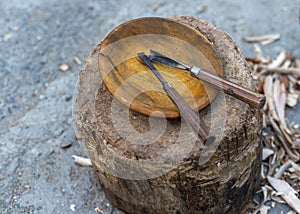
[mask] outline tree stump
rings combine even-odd
[[[184,136],[179,136],[183,123],[180,119],[164,120],[160,118],[149,118],[131,111],[126,112],[126,108],[114,100],[112,96],[101,82],[98,62],[99,46],[92,51],[86,62],[84,69],[80,74],[80,81],[76,103],[77,117],[77,127],[82,137],[83,142],[93,165],[94,170],[108,198],[114,206],[128,213],[240,213],[244,204],[252,198],[259,185],[261,154],[259,136],[261,129],[261,112],[240,101],[226,95],[218,95],[213,102],[215,106],[212,117],[212,108],[207,108],[200,112],[202,121],[224,122],[224,129],[219,137],[217,146],[207,145],[207,150],[200,150],[197,142],[192,142],[193,147],[185,152],[185,157],[177,157],[182,151],[188,147],[192,131],[187,129]],[[172,17],[177,21],[189,25],[204,34],[214,46],[221,59],[225,75],[227,79],[250,89],[256,90],[247,64],[240,50],[231,38],[225,33],[206,21],[193,17]],[[155,129],[153,125],[162,123],[166,126],[163,134],[157,139],[149,137],[149,144],[129,143],[114,125],[123,115],[127,117],[137,136],[142,135]],[[128,124],[119,124],[118,127],[126,134]],[[177,148],[181,152],[174,152]],[[206,157],[207,161],[201,161]]]

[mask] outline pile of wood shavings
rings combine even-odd
[[[300,212],[300,202],[299,198],[300,188],[300,133],[298,125],[289,122],[286,116],[286,106],[291,108],[295,107],[299,99],[300,91],[300,60],[295,58],[293,55],[283,51],[274,60],[270,57],[263,54],[260,47],[254,44],[255,59],[246,59],[252,71],[253,76],[257,82],[258,90],[266,95],[266,103],[263,110],[263,131],[262,135],[263,151],[261,174],[263,181],[260,192],[263,196],[261,201],[256,203],[260,206],[252,213],[267,213],[270,208],[275,206],[274,201],[281,203],[285,203],[291,207],[292,211],[289,213]],[[264,203],[271,200],[271,207]]]

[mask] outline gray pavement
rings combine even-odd
[[[275,33],[281,33],[281,39],[276,43],[263,47],[264,52],[274,57],[283,49],[294,53],[300,59],[300,44],[299,1],[261,0],[251,1],[241,0],[223,1],[219,0],[213,1],[173,0],[175,1],[133,0],[103,0],[95,1],[73,0],[52,0],[48,1],[36,0],[21,1],[17,0],[0,1],[0,151],[0,213],[94,213],[94,208],[99,207],[106,213],[118,213],[107,200],[91,169],[77,166],[72,159],[72,154],[85,155],[83,147],[76,141],[72,115],[72,101],[79,72],[83,67],[73,61],[76,55],[83,63],[89,53],[105,36],[112,28],[127,20],[144,16],[157,16],[166,17],[176,15],[188,15],[201,17],[211,22],[230,34],[247,56],[253,56],[251,44],[243,42],[242,37]],[[289,117],[300,124],[300,118],[297,109],[289,111]],[[67,72],[59,71],[58,66],[63,63],[69,64],[70,68]],[[61,149],[61,144],[72,143],[71,148]],[[273,210],[273,214],[279,212],[281,208]],[[206,10],[200,10],[204,6],[208,6]],[[75,205],[75,212],[71,210]]]

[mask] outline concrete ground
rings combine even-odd
[[[90,52],[105,36],[112,28],[127,20],[144,16],[157,16],[166,17],[176,15],[188,15],[201,17],[211,22],[230,34],[247,56],[253,56],[252,45],[244,42],[242,37],[276,33],[281,33],[281,39],[276,43],[263,47],[264,52],[274,57],[283,49],[292,52],[300,59],[300,44],[299,1],[263,0],[248,1],[244,0],[220,1],[222,0],[210,1],[178,0],[170,1],[162,0],[158,1],[150,0],[109,0],[88,1],[80,0],[53,0],[49,1],[37,0],[20,1],[16,0],[0,1],[0,151],[0,213],[73,213],[72,208],[78,213],[95,213],[94,208],[99,207],[106,213],[122,213],[112,207],[98,184],[91,168],[85,168],[75,165],[72,158],[72,154],[85,156],[84,150],[76,140],[72,115],[72,101],[79,72],[83,66],[73,61],[75,56],[83,62]],[[300,123],[299,110],[295,109],[288,112],[294,121]],[[67,63],[71,68],[66,72],[59,71],[58,66],[63,63]],[[287,211],[285,207],[275,208],[271,213],[277,213],[281,210]],[[72,143],[71,148],[63,149],[59,147],[68,143]]]

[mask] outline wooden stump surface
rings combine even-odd
[[[108,198],[113,205],[129,213],[239,213],[244,203],[251,199],[259,184],[261,149],[259,141],[259,135],[261,128],[261,112],[229,96],[220,94],[214,101],[214,109],[208,107],[200,113],[202,119],[209,126],[223,121],[225,125],[221,131],[216,148],[208,146],[205,150],[199,150],[197,142],[192,142],[194,138],[193,134],[187,134],[178,138],[181,130],[181,123],[180,119],[166,121],[166,130],[159,139],[149,139],[149,144],[143,145],[133,144],[124,138],[122,134],[129,134],[128,124],[119,124],[117,129],[114,124],[117,119],[111,116],[112,102],[115,106],[113,115],[126,115],[126,108],[114,101],[113,97],[100,82],[98,62],[99,46],[92,51],[86,62],[85,67],[81,73],[76,104],[77,114],[77,127],[82,137],[89,156],[93,164],[94,170]],[[255,87],[247,64],[241,52],[232,39],[224,32],[205,21],[194,17],[172,17],[177,21],[189,25],[202,32],[212,43],[220,56],[226,78],[253,90]],[[129,111],[128,115],[130,124],[139,133],[147,133],[151,128],[149,124],[148,117]],[[192,151],[186,151],[186,158],[179,159],[173,156],[171,161],[162,157],[174,148],[185,149],[184,147],[174,147],[174,145],[189,145],[191,141],[193,146]],[[201,160],[206,157],[210,158],[205,164],[201,164]],[[160,119],[151,119],[158,124]],[[185,133],[193,133],[191,131],[185,130]],[[158,163],[150,162],[158,159]],[[136,173],[136,179],[132,179]],[[181,153],[174,153],[175,156]]]

